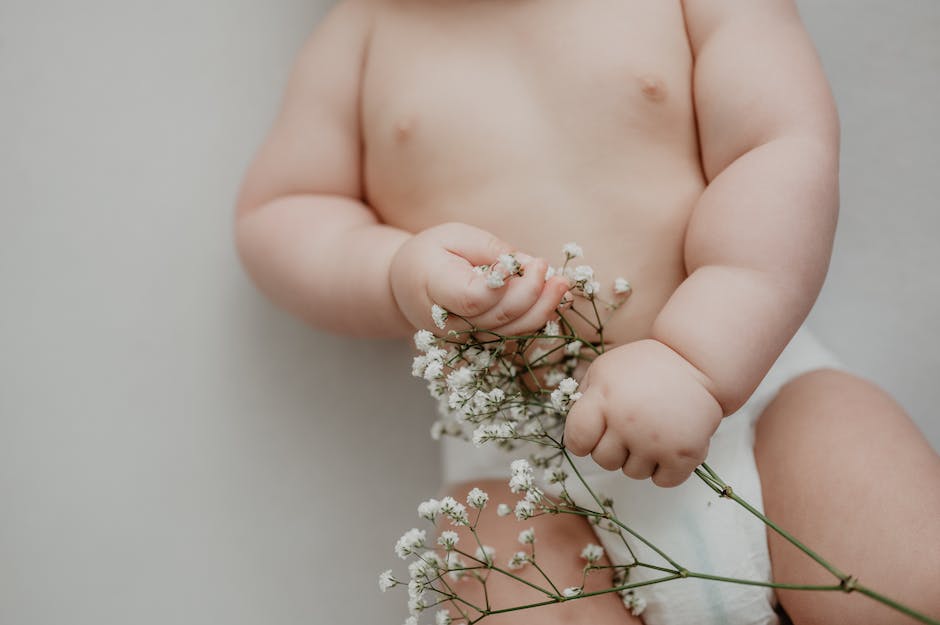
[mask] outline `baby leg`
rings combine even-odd
[[[936,589],[940,575],[940,459],[896,401],[870,382],[843,372],[822,369],[800,376],[784,386],[758,422],[755,453],[763,488],[765,513],[774,521],[847,574],[855,575],[860,583],[940,620],[940,592]],[[796,625],[844,623],[881,625],[915,622],[858,593],[778,591],[779,600]],[[774,581],[813,584],[833,584],[834,577],[777,535],[768,530]]]
[[[513,504],[520,496],[510,492],[505,480],[478,480],[473,482],[450,487],[447,494],[463,502],[469,490],[475,485],[490,494],[490,502],[482,513],[478,528],[478,536],[483,544],[495,549],[495,563],[504,569],[513,553],[528,549],[517,541],[520,531],[533,527],[536,535],[535,552],[538,565],[559,591],[566,587],[581,585],[584,563],[579,554],[586,544],[599,542],[585,519],[571,515],[546,515],[519,522],[511,515],[501,518],[495,513],[498,503]],[[610,593],[541,607],[495,614],[484,619],[482,625],[544,624],[549,625],[585,624],[596,625],[641,625],[642,621],[626,611],[618,594]],[[468,578],[456,583],[450,582],[453,590],[477,606],[485,606],[488,598],[490,609],[497,610],[546,601],[546,594],[509,577],[491,571],[486,586],[486,595],[479,581]],[[532,584],[553,592],[545,576],[529,563],[522,570],[509,571]],[[611,576],[605,572],[595,571],[588,575],[585,593],[611,587]],[[476,542],[469,530],[461,527],[459,546],[469,553],[476,551]],[[455,529],[445,522],[440,529]],[[476,511],[471,511],[472,521]]]

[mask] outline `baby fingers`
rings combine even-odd
[[[658,486],[663,487],[674,487],[684,483],[695,469],[701,462],[697,460],[689,457],[678,456],[657,466],[652,473],[652,482]],[[626,466],[623,471],[626,472]]]
[[[602,407],[592,394],[585,393],[585,395],[575,402],[568,413],[563,441],[567,449],[576,456],[585,456],[593,450],[601,439],[605,431],[605,422]]]
[[[517,335],[526,334],[541,329],[548,321],[556,316],[555,311],[569,287],[567,281],[561,278],[553,278],[544,283],[541,293],[534,304],[519,317],[503,326],[493,328],[494,332],[504,335]]]
[[[545,284],[544,277],[547,266],[547,261],[540,259],[532,259],[527,263],[523,265],[523,275],[514,277],[508,280],[506,285],[496,289],[500,296],[488,310],[470,318],[470,322],[481,329],[494,330],[501,327],[505,327],[522,316],[533,307],[539,299],[544,289]]]
[[[590,455],[597,465],[609,471],[613,471],[622,468],[627,460],[629,454],[628,451],[619,438],[613,431],[607,430],[596,445]]]
[[[632,453],[622,465],[622,470],[625,475],[633,479],[642,480],[651,477],[658,468],[656,461],[638,453]]]
[[[474,271],[472,267],[465,259],[452,255],[447,255],[430,273],[427,286],[427,293],[430,300],[451,312],[466,318],[473,318],[489,310],[500,301],[506,288],[492,289],[487,285],[485,277]]]

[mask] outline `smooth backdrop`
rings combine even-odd
[[[404,615],[404,593],[379,595],[375,579],[380,570],[400,564],[390,549],[397,536],[416,522],[413,506],[438,488],[437,451],[427,436],[432,405],[410,373],[405,345],[334,337],[309,329],[263,300],[241,271],[231,241],[231,208],[242,171],[273,117],[292,57],[326,6],[314,1],[0,0],[0,625],[89,625],[398,623]],[[940,37],[940,4],[933,0],[804,0],[800,5],[832,81],[843,119],[843,207],[831,273],[809,324],[852,369],[890,389],[940,448],[940,329],[940,209]]]

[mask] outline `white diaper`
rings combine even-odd
[[[691,571],[744,579],[771,581],[771,571],[765,525],[731,500],[721,499],[695,476],[677,488],[658,488],[648,480],[638,481],[627,478],[619,471],[605,472],[588,458],[578,459],[578,467],[593,490],[613,498],[619,519],[662,549],[678,563]],[[707,462],[744,499],[762,512],[763,506],[761,487],[753,453],[754,424],[761,413],[785,383],[805,372],[823,367],[844,368],[843,364],[802,326],[746,403],[736,413],[725,418],[711,441]],[[774,610],[776,600],[773,589],[697,579],[680,579],[641,588],[637,591],[648,603],[643,618],[646,625],[776,625],[779,621]],[[444,445],[444,478],[447,483],[467,482],[474,479],[507,477],[510,456],[494,447],[478,448],[447,436]],[[621,541],[611,533],[597,532],[613,564],[625,564],[633,561]],[[630,546],[642,562],[667,566],[659,556],[629,535]],[[640,568],[630,572],[631,583],[663,576],[654,570]],[[580,497],[571,479],[568,487],[576,500]]]

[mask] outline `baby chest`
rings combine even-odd
[[[362,84],[362,119],[368,164],[376,169],[419,164],[427,176],[446,171],[476,175],[540,159],[582,162],[610,152],[623,157],[643,143],[687,145],[694,128],[690,90],[691,58],[679,0],[562,0],[469,2],[421,0],[396,4],[376,21]]]

